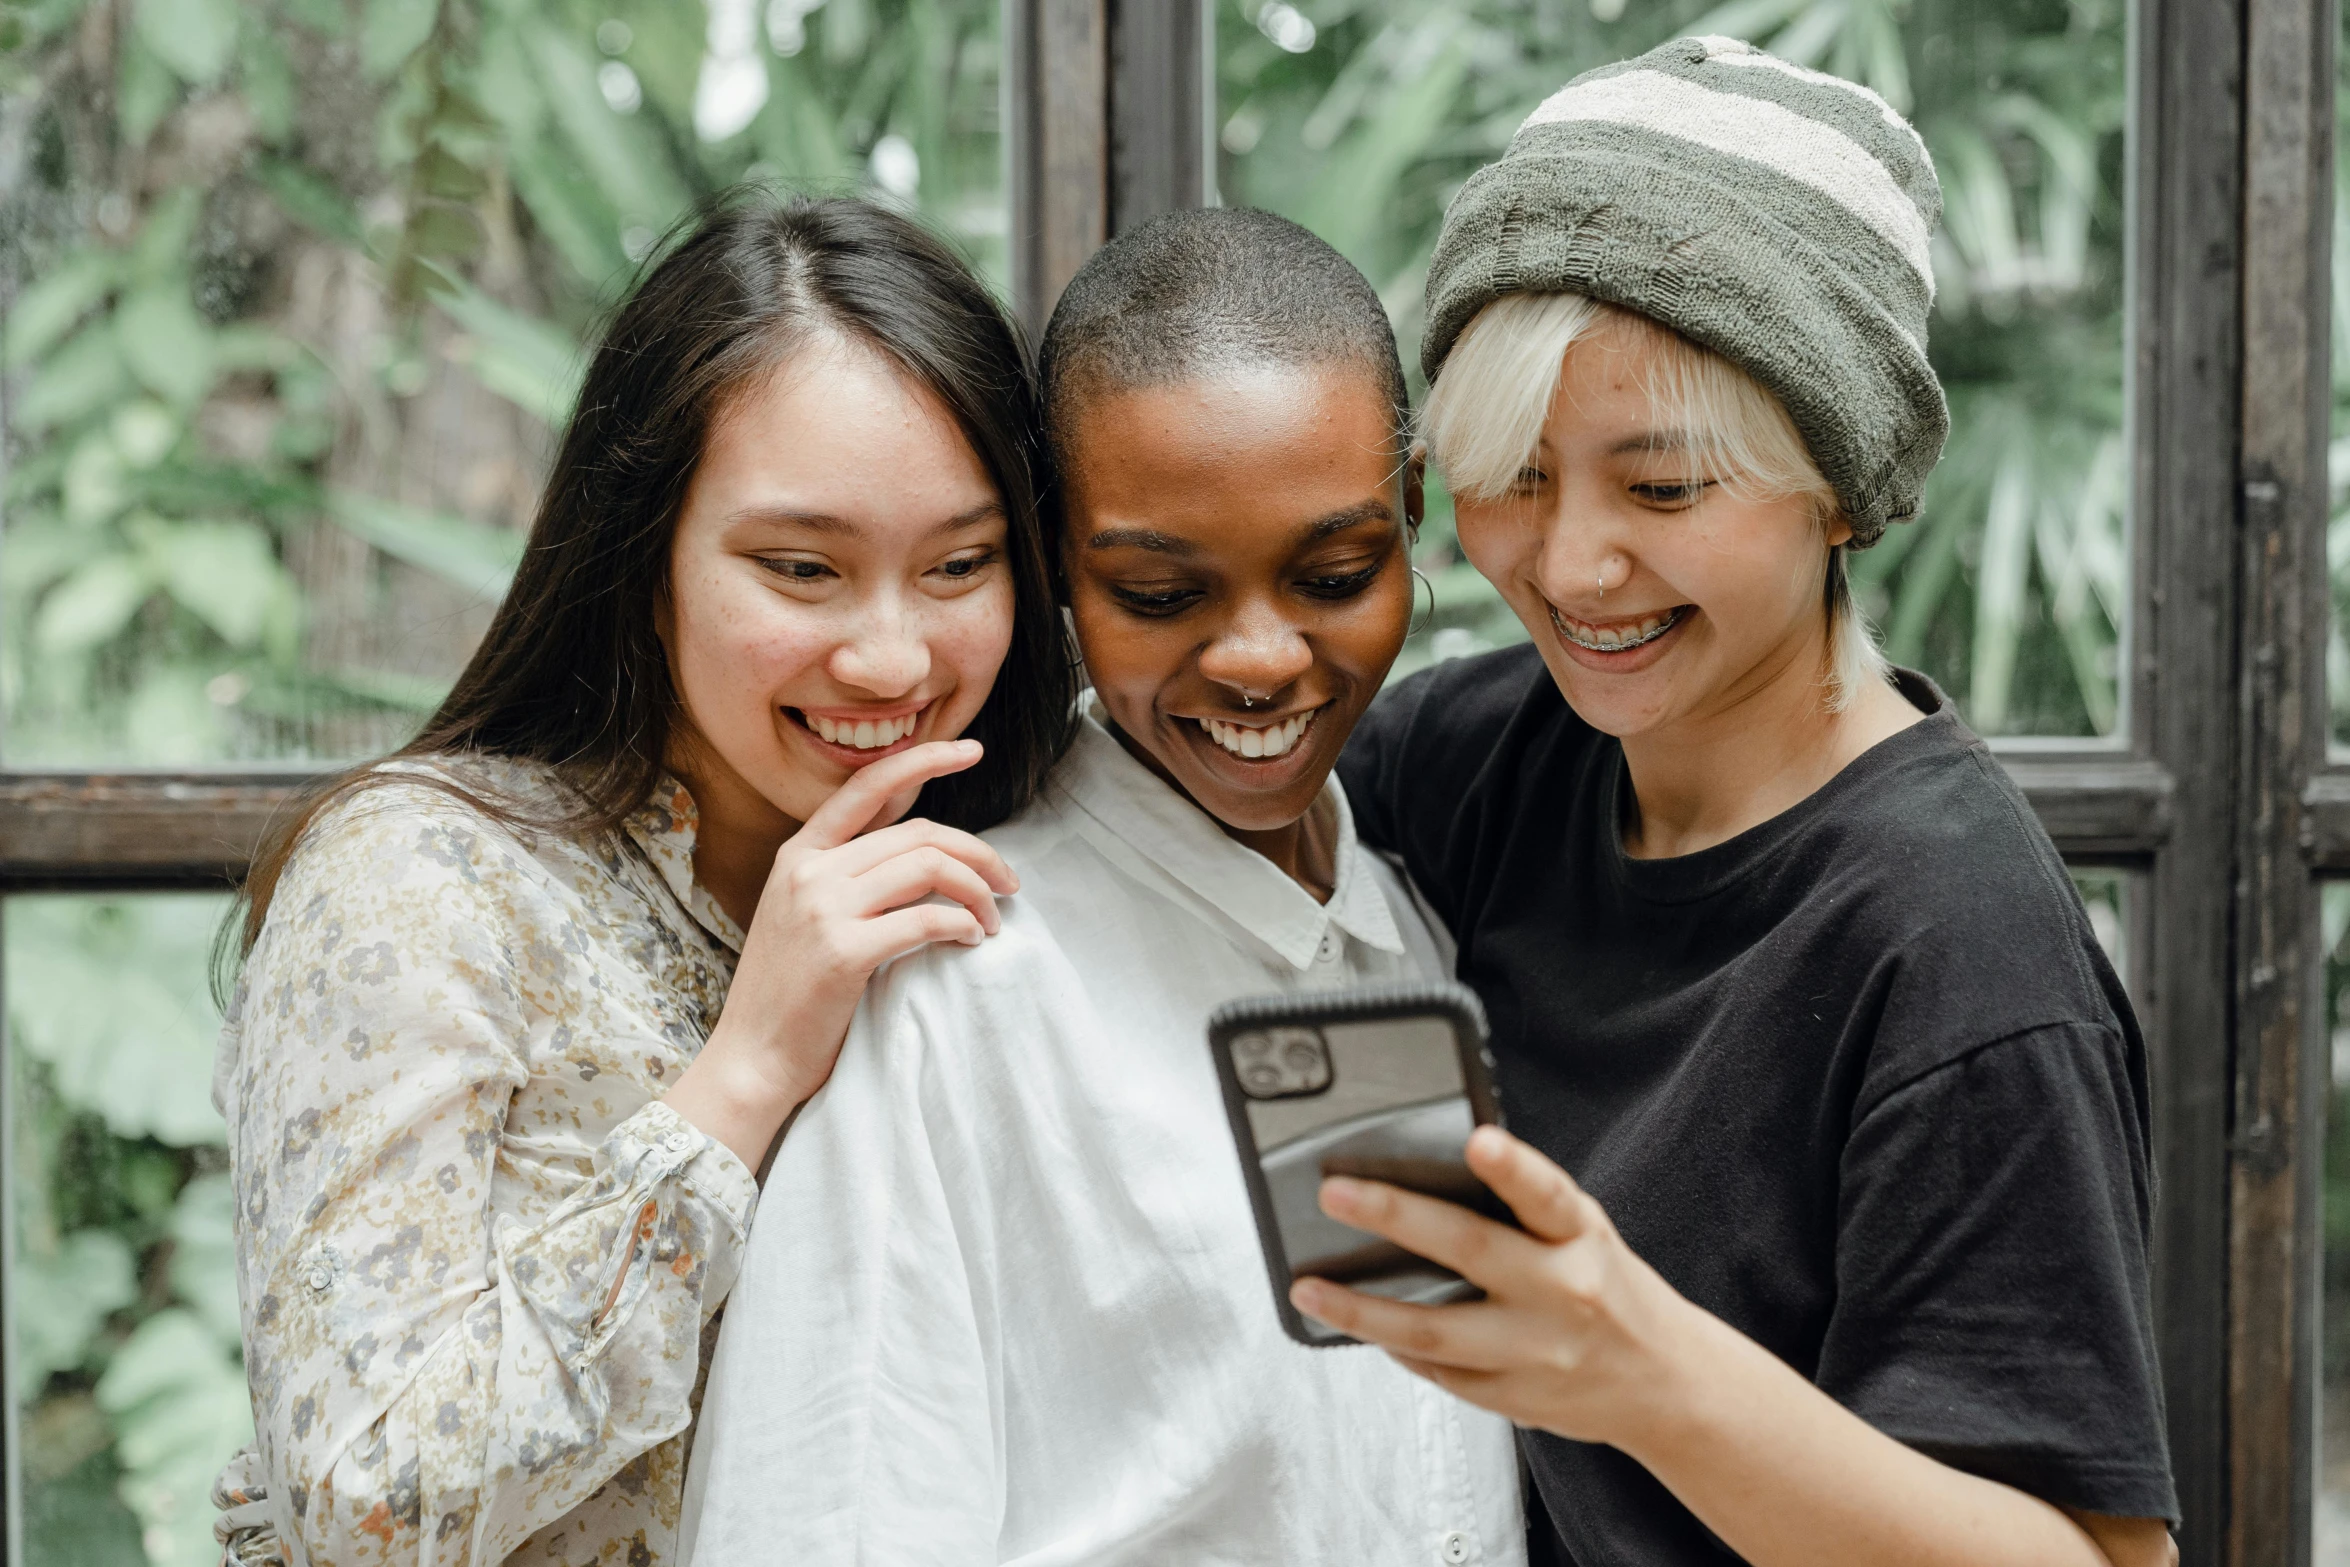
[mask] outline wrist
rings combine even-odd
[[[787,1053],[770,1040],[750,1037],[746,1031],[729,1027],[727,1018],[722,1016],[687,1072],[702,1074],[709,1086],[746,1113],[762,1116],[772,1113],[778,1125],[821,1085],[821,1079],[809,1080]]]
[[[740,1048],[716,1031],[663,1098],[674,1111],[710,1137],[726,1146],[754,1172],[759,1169],[784,1121],[814,1091],[787,1077],[781,1079],[761,1065],[756,1052]]]
[[[1712,1434],[1725,1424],[1725,1409],[1742,1385],[1742,1352],[1760,1349],[1723,1321],[1656,1279],[1658,1301],[1651,1317],[1645,1366],[1626,1427],[1611,1443],[1653,1470],[1679,1456],[1704,1447]]]

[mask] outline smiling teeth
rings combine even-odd
[[[1210,718],[1196,720],[1217,744],[1231,753],[1250,759],[1270,759],[1282,756],[1294,747],[1311,725],[1319,708],[1298,715],[1279,724],[1263,728],[1250,728]]]
[[[1655,640],[1673,627],[1681,617],[1682,609],[1677,608],[1661,615],[1646,617],[1630,628],[1602,628],[1571,620],[1552,609],[1551,616],[1555,627],[1565,639],[1584,649],[1596,652],[1619,652],[1637,648]]]
[[[838,721],[814,714],[803,714],[806,723],[824,741],[857,749],[877,749],[891,745],[913,733],[919,716],[919,712],[898,718],[882,720]]]

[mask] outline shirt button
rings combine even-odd
[[[685,1152],[694,1145],[693,1134],[680,1130],[675,1130],[665,1135],[662,1140],[662,1145],[672,1152]]]
[[[1341,938],[1333,928],[1324,932],[1317,947],[1316,960],[1325,964],[1337,961],[1341,952]]]
[[[1440,1548],[1440,1559],[1453,1567],[1458,1567],[1469,1560],[1471,1555],[1470,1537],[1463,1531],[1451,1531],[1444,1536]]]

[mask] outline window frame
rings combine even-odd
[[[2069,862],[2139,872],[2129,977],[2147,1033],[2155,1098],[2155,1302],[2187,1563],[2300,1567],[2310,1560],[2315,1461],[2321,1170],[2327,1072],[2317,879],[2350,873],[2350,761],[2328,755],[2325,674],[2329,275],[2334,125],[2335,0],[2136,0],[2131,29],[2129,361],[2132,588],[2121,734],[2107,741],[1994,741],[1992,747]],[[1213,4],[1204,0],[1005,0],[1005,116],[1016,306],[1033,334],[1063,282],[1103,238],[1154,213],[1213,200]],[[239,877],[268,829],[312,778],[302,771],[0,771],[0,891],[214,889]]]

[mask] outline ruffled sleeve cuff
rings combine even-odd
[[[690,1349],[735,1282],[758,1193],[754,1177],[738,1156],[657,1100],[615,1125],[597,1152],[595,1175],[529,1232],[510,1222],[502,1226],[497,1245],[521,1302],[556,1355],[576,1377],[590,1381],[610,1374],[614,1356],[625,1362],[648,1357],[691,1365]]]

